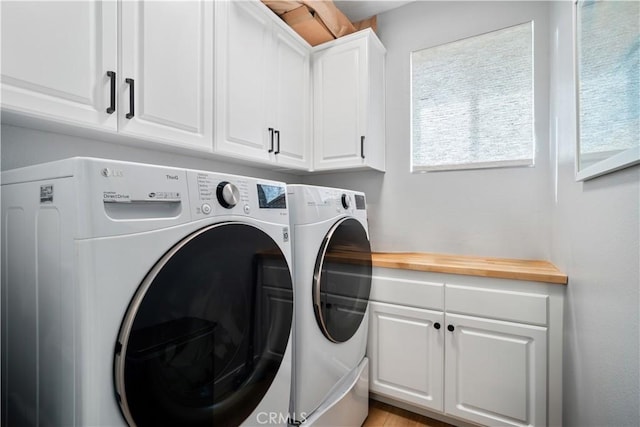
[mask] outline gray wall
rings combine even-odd
[[[548,2],[430,2],[413,3],[378,16],[378,34],[387,48],[386,121],[386,173],[362,172],[333,174],[307,177],[305,182],[363,190],[367,194],[372,245],[377,251],[422,251],[506,257],[547,259],[549,255],[549,216],[548,93]],[[536,108],[536,166],[532,168],[508,168],[470,171],[456,171],[413,174],[409,173],[410,145],[410,52],[528,21],[534,19],[536,65],[535,86]]]
[[[640,404],[639,310],[640,300],[640,166],[634,167],[585,182],[576,182],[574,178],[574,163],[576,142],[575,85],[573,74],[572,31],[572,2],[554,2],[551,7],[552,54],[551,69],[551,122],[556,124],[551,128],[553,161],[551,197],[552,201],[552,261],[569,276],[565,317],[564,390],[564,420],[566,426],[640,426],[639,408]]]
[[[218,159],[214,160],[202,157],[181,155],[170,152],[140,148],[134,146],[111,143],[93,139],[65,135],[3,124],[1,130],[1,153],[0,168],[4,170],[77,156],[101,157],[109,159],[130,161],[221,172],[284,181],[291,181],[296,179],[291,175],[271,171],[267,169],[252,167]]]

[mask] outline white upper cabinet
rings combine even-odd
[[[222,1],[216,3],[216,64],[216,131],[215,152],[268,162],[269,156],[270,139],[268,129],[268,111],[266,107],[267,93],[267,76],[268,52],[271,24],[269,17],[258,8],[255,2],[232,2]]]
[[[271,110],[275,115],[272,122],[278,132],[273,158],[279,166],[308,170],[311,166],[310,159],[311,134],[310,129],[311,119],[310,56],[309,47],[286,32],[279,30],[274,37],[276,65],[272,88],[277,92],[271,97],[275,104]]]
[[[83,128],[89,138],[107,137],[136,144],[141,142],[181,148],[188,152],[211,153],[285,170],[322,171],[368,168],[385,171],[384,69],[385,49],[370,28],[313,48],[260,1],[202,0],[168,1],[120,0],[50,1],[3,1],[1,17],[1,105],[5,123],[17,122],[47,129],[54,123],[59,130]]]
[[[240,158],[302,169],[309,169],[308,149],[309,139],[309,47],[274,22],[277,17],[259,2],[233,2],[217,1],[216,50],[217,71],[216,76],[217,109],[216,114],[216,152]]]
[[[214,5],[209,0],[196,1],[121,1],[121,72],[118,109],[119,129],[121,133],[198,149],[211,150],[213,133],[213,48]]]
[[[373,31],[368,29],[316,47],[313,54],[314,104],[314,170],[369,168],[385,171],[385,119],[384,108],[385,92],[384,72],[386,51]]]
[[[117,5],[115,1],[95,1],[51,2],[12,1],[2,3],[1,24],[1,60],[2,106],[3,110],[87,127],[116,130],[117,124],[117,115],[106,111],[111,105],[111,80],[107,72],[117,72]]]
[[[2,106],[4,110],[65,123],[110,131],[143,139],[205,151],[212,151],[213,123],[213,43],[214,8],[211,1],[94,1],[8,2],[2,4]],[[118,44],[118,15],[120,20],[120,39]]]

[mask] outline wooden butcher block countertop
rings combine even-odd
[[[378,267],[414,270],[430,272],[445,273],[533,281],[566,285],[568,281],[567,275],[558,270],[554,265],[547,261],[511,259],[471,256],[408,252],[404,253],[394,253],[374,252],[372,256],[373,266]]]

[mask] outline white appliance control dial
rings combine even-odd
[[[221,206],[225,208],[230,209],[234,207],[238,203],[240,199],[240,193],[236,185],[227,181],[223,181],[218,184],[216,192],[217,199]]]
[[[207,215],[211,213],[211,205],[207,204],[209,203],[204,203],[201,207],[201,211],[205,214]]]
[[[350,200],[349,196],[346,194],[342,194],[341,201],[342,205],[344,209],[349,209],[351,201]]]

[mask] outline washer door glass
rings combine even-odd
[[[289,266],[280,248],[267,234],[255,227],[237,223],[224,223],[205,228],[189,236],[170,250],[155,266],[141,285],[131,303],[122,325],[116,349],[115,364],[115,382],[122,412],[130,425],[145,426],[237,426],[253,412],[268,390],[280,367],[290,336],[293,308],[293,293]]]
[[[347,218],[335,224],[324,239],[316,260],[314,275],[313,303],[316,319],[324,335],[333,342],[344,342],[350,339],[357,331],[364,317],[368,303],[371,285],[372,265],[370,244],[366,231],[359,221],[352,218]]]

